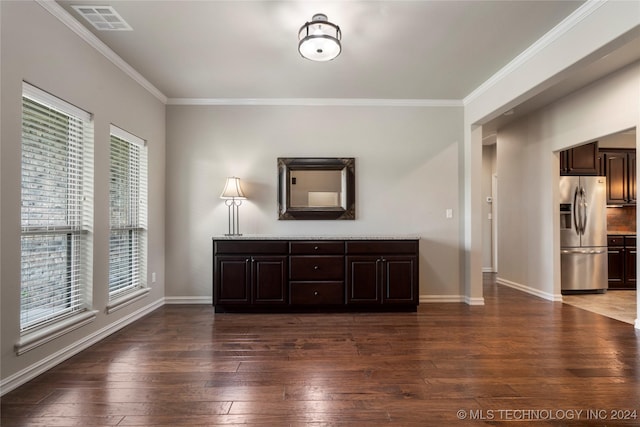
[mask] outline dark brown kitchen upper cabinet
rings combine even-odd
[[[607,204],[623,205],[636,203],[636,157],[635,150],[613,149],[600,151],[604,155],[605,173],[607,180]]]
[[[629,198],[632,204],[636,202],[636,150],[631,150],[627,153],[628,165],[628,174]]]
[[[598,142],[597,141],[583,145],[567,150],[562,151],[560,154],[560,175],[598,175],[600,171],[598,155]]]
[[[597,156],[597,175],[600,176],[606,176],[605,157],[603,153],[599,149]]]

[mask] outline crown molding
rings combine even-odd
[[[514,72],[529,60],[550,45],[606,3],[609,0],[588,0],[557,25],[540,38],[482,84],[463,99],[463,104],[466,106],[494,86],[500,81],[510,74]]]
[[[377,99],[343,98],[169,98],[166,104],[171,105],[211,106],[337,106],[360,107],[463,107],[463,100],[441,99]]]
[[[126,62],[84,26],[77,21],[74,17],[54,1],[50,0],[34,0],[41,6],[69,28],[81,38],[105,57],[165,105],[167,101],[167,97],[159,90]]]

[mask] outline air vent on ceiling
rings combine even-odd
[[[130,25],[117,13],[113,7],[109,6],[89,6],[75,5],[71,7],[75,10],[98,30],[105,31],[131,31],[132,29]]]

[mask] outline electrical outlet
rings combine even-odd
[[[449,209],[451,208],[447,209],[446,209],[445,213],[445,217],[448,219],[452,219],[453,217],[453,209]]]
[[[156,281],[156,272],[152,272],[151,279],[152,283],[155,283]]]

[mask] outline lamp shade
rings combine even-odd
[[[241,187],[240,182],[240,178],[236,177],[227,177],[224,189],[220,197],[222,199],[246,199]]]
[[[307,22],[300,28],[298,37],[299,41],[298,50],[303,57],[314,61],[330,61],[339,55],[341,51],[341,30],[338,26],[328,21],[326,15],[322,14],[313,15],[312,22]]]

